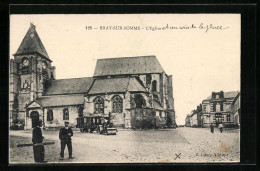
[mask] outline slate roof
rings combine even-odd
[[[240,91],[232,91],[228,92],[224,92],[224,98],[235,98],[239,92]],[[211,95],[205,100],[208,100],[212,98],[212,95]]]
[[[153,100],[153,104],[155,109],[158,110],[164,110],[160,103],[156,100]]]
[[[70,95],[50,96],[46,96],[36,99],[35,102],[39,104],[43,107],[59,106],[63,106],[76,105],[84,104],[84,95],[82,94],[78,95]]]
[[[59,95],[72,94],[76,94],[87,93],[93,82],[93,78],[91,77],[83,77],[81,78],[63,79],[55,80],[51,80],[48,82],[48,86],[46,90],[44,95]]]
[[[48,59],[50,60],[50,59],[44,46],[40,39],[40,38],[37,33],[36,30],[35,26],[32,23],[26,34],[17,51],[14,55],[18,55],[32,53],[38,53],[42,55]]]
[[[99,76],[118,75],[139,74],[157,73],[161,73],[164,71],[156,57],[157,56],[138,56],[136,57],[126,57],[114,58],[98,59],[97,62],[94,74],[94,77]]]
[[[145,88],[138,82],[136,78],[132,77],[126,77],[122,78],[111,78],[99,79],[95,80],[95,81],[92,87],[88,93],[89,94],[98,94],[115,93],[122,93],[127,91],[132,92],[147,92]]]

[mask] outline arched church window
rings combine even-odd
[[[142,95],[138,94],[136,94],[134,99],[136,106],[136,108],[142,108],[146,106],[146,102]]]
[[[152,92],[153,92],[157,91],[157,81],[155,79],[152,83]]]
[[[94,109],[95,113],[104,113],[104,102],[103,98],[102,98],[98,96],[98,98],[97,96],[94,100],[94,106],[95,104]]]
[[[47,121],[53,121],[53,112],[50,108],[47,112]]]
[[[83,112],[84,108],[82,107],[80,107],[78,111],[78,117],[83,117]]]
[[[69,120],[69,112],[67,108],[63,109],[63,120]]]
[[[113,107],[112,112],[115,113],[122,113],[123,109],[123,99],[119,96],[117,95],[112,98]]]

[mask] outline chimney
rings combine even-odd
[[[214,92],[212,92],[212,99],[215,99],[216,97],[216,93]]]
[[[220,91],[220,98],[224,98],[224,92],[222,91]]]
[[[51,79],[54,80],[56,79],[56,68],[57,67],[53,66],[51,68]]]

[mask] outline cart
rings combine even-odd
[[[113,123],[110,123],[106,124],[98,125],[97,130],[98,133],[101,134],[112,135],[116,135],[117,130],[113,125]]]
[[[77,120],[77,128],[80,128],[80,132],[84,132],[93,133],[95,131],[100,134],[112,135],[116,135],[117,130],[112,123],[109,122],[109,117],[99,117],[101,116],[95,117],[89,117],[83,116],[85,117],[78,117]],[[101,121],[105,119],[108,120],[109,125]]]

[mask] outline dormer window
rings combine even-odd
[[[147,74],[146,77],[146,84],[151,84],[151,80],[152,80],[151,74]]]

